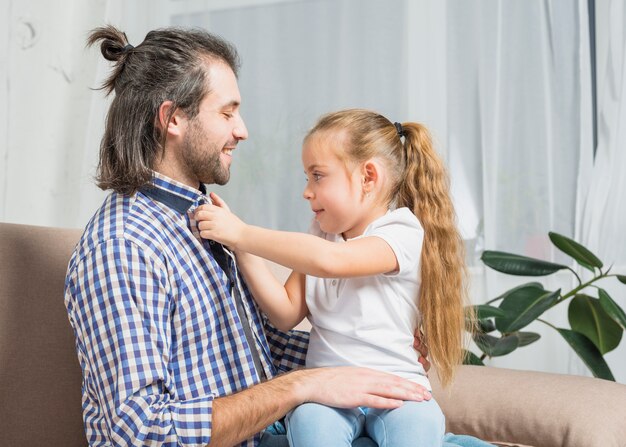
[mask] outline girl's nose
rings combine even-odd
[[[308,200],[312,199],[313,195],[312,191],[311,190],[307,184],[303,192],[303,197],[307,200]]]

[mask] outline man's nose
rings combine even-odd
[[[246,140],[248,137],[248,133],[247,128],[243,119],[244,118],[240,118],[238,123],[233,130],[233,136],[238,140]]]

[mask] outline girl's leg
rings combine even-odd
[[[443,437],[445,433],[445,418],[435,399],[430,400],[420,402],[408,401],[401,407],[391,410],[368,409],[366,413],[365,431],[381,447],[441,447],[443,443]]]
[[[314,403],[308,403],[299,406],[286,416],[287,428],[287,438],[291,447],[299,447],[340,446],[350,447],[353,440],[357,438],[362,431],[365,417],[360,409],[338,409]]]

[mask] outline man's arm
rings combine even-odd
[[[286,374],[233,395],[216,399],[213,404],[213,431],[210,447],[232,446],[249,438],[285,415],[288,411],[305,402],[315,402],[333,407],[348,408],[363,406],[378,408],[397,408],[406,400],[422,401],[430,398],[430,394],[421,386],[394,375],[369,369],[350,367],[338,367],[301,370]]]
[[[178,446],[206,444],[211,440],[213,395],[209,393],[191,398],[181,398],[176,389],[176,379],[173,375],[168,361],[171,345],[171,302],[168,295],[168,282],[166,270],[156,256],[148,254],[134,244],[122,239],[114,239],[98,245],[82,257],[70,272],[66,290],[69,316],[76,334],[80,360],[83,368],[86,425],[93,436],[113,445],[150,444]]]

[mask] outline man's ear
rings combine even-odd
[[[160,106],[158,110],[157,123],[160,129],[168,136],[178,136],[182,135],[182,132],[188,121],[186,114],[179,108],[175,108],[173,102],[168,100],[163,102]]]

